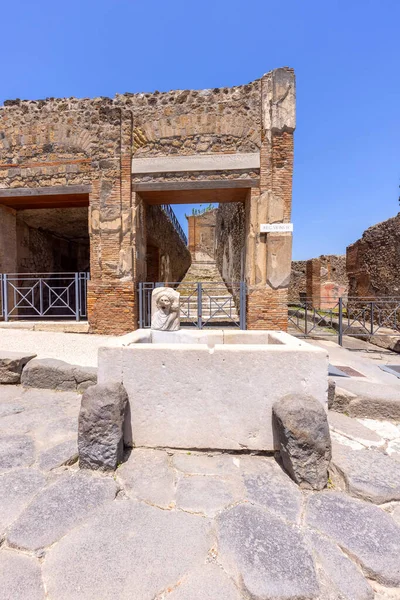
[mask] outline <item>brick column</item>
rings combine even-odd
[[[111,165],[99,170],[95,179],[92,183],[92,191],[90,195],[89,227],[91,263],[91,279],[88,285],[88,315],[91,333],[120,334],[137,329],[135,288],[133,272],[134,266],[133,220],[134,216],[132,204],[131,178],[132,138],[132,116],[130,111],[120,110],[121,126],[121,147],[120,152]]]
[[[246,278],[249,290],[247,301],[247,329],[287,329],[287,302],[291,268],[291,255],[292,241],[290,233],[277,234],[273,233],[264,234],[260,233],[260,223],[281,223],[290,222],[291,209],[293,160],[293,134],[295,127],[295,79],[293,69],[281,68],[266,74],[262,79],[261,107],[262,119],[262,136],[260,152],[260,189],[252,189],[247,201],[246,213],[247,223],[246,266]]]
[[[306,283],[307,301],[311,304],[313,308],[321,308],[321,261],[318,257],[307,261],[306,266]]]

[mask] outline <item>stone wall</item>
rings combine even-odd
[[[347,248],[347,272],[349,280],[349,296],[376,298],[383,296],[400,296],[400,212],[397,216],[375,225],[366,230],[360,239]]]
[[[174,227],[160,206],[146,206],[146,213],[147,246],[152,249],[153,257],[153,265],[158,261],[158,276],[154,278],[156,274],[153,270],[152,274],[147,270],[146,281],[173,282],[180,282],[189,268],[191,263],[191,256],[189,250],[183,243]],[[153,255],[157,252],[158,256]]]
[[[307,286],[306,267],[307,261],[292,261],[290,283],[289,287],[288,298],[289,302],[294,303],[298,302],[301,297],[306,295],[306,284]]]
[[[216,215],[216,260],[217,266],[224,280],[228,285],[232,282],[239,282],[244,279],[245,249],[246,236],[245,217],[245,208],[243,203],[225,203],[219,205]]]
[[[27,192],[30,199],[36,194],[49,194],[49,190],[57,188],[68,203],[77,186],[88,195],[91,274],[88,290],[88,312],[91,332],[119,334],[137,328],[136,283],[146,278],[146,199],[141,197],[142,190],[151,183],[161,189],[175,181],[177,189],[188,189],[188,183],[202,183],[209,190],[219,182],[219,189],[233,189],[237,182],[248,191],[246,203],[246,263],[245,276],[252,289],[257,288],[257,294],[249,296],[249,327],[260,326],[282,328],[287,310],[283,301],[279,320],[271,313],[271,319],[264,319],[275,293],[280,297],[286,295],[290,272],[291,235],[259,234],[259,223],[290,221],[293,156],[293,134],[295,126],[295,82],[292,68],[278,69],[247,85],[209,90],[190,90],[148,94],[122,94],[114,98],[22,100],[6,101],[0,109],[0,203],[9,194]],[[132,174],[132,159],[164,156],[204,154],[226,155],[260,152],[260,168],[191,172]]]

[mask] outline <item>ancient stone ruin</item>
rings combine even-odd
[[[91,332],[119,334],[138,328],[138,307],[137,287],[140,282],[180,282],[190,266],[191,256],[179,227],[166,206],[182,203],[221,204],[219,222],[224,221],[229,235],[238,216],[241,228],[240,243],[231,245],[221,234],[216,260],[222,271],[247,283],[247,325],[249,329],[287,329],[287,298],[291,260],[291,233],[260,233],[260,224],[290,223],[295,119],[295,82],[293,70],[287,67],[275,70],[248,84],[231,88],[128,94],[118,94],[113,98],[73,98],[37,100],[7,100],[0,109],[0,274],[18,274],[19,280],[4,283],[7,318],[22,318],[26,311],[39,310],[39,298],[28,274],[50,273],[61,278],[71,272],[84,279],[84,292],[79,286],[74,307],[77,319],[87,316]],[[25,301],[13,307],[13,287],[32,289],[31,307]],[[64,284],[64,289],[80,285],[80,281]],[[240,209],[229,209],[228,203],[240,203]],[[39,312],[42,317],[47,309],[42,307]],[[47,311],[46,316],[58,314]]]

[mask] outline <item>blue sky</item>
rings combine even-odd
[[[293,66],[297,77],[297,121],[293,199],[294,259],[303,259],[322,254],[345,252],[346,245],[358,239],[367,227],[397,214],[400,177],[400,74],[400,4],[399,0],[246,0],[161,1],[157,0],[71,0],[67,3],[44,0],[1,3],[2,51],[0,86],[0,102],[12,98],[78,97],[111,96],[115,93],[228,86],[244,84],[279,66]],[[175,207],[179,218],[185,224],[185,207]]]

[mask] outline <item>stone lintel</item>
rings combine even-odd
[[[216,154],[208,155],[198,155],[169,157],[135,158],[132,159],[132,173],[138,174],[149,173],[183,172],[204,171],[221,171],[260,169],[260,155],[257,151],[256,153]]]

